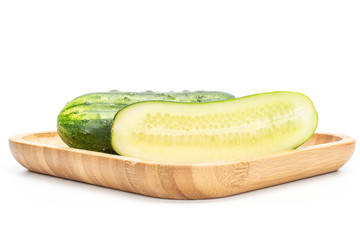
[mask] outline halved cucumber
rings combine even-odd
[[[118,154],[145,160],[164,162],[206,162],[238,160],[258,155],[266,154],[296,148],[312,136],[316,128],[318,120],[317,113],[311,100],[305,95],[295,92],[269,92],[229,100],[207,103],[181,103],[158,101],[147,101],[132,104],[119,111],[115,117],[112,129],[112,146]]]

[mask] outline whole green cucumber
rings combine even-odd
[[[57,131],[64,142],[70,147],[95,151],[116,154],[111,145],[111,130],[115,114],[121,109],[130,104],[141,101],[156,100],[183,102],[204,102],[226,100],[236,98],[228,93],[216,91],[197,91],[191,92],[187,91],[179,92],[169,92],[165,93],[148,91],[142,92],[122,92],[113,90],[108,92],[89,93],[76,98],[69,102],[58,115],[57,124]]]

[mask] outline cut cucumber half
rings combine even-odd
[[[229,100],[207,103],[183,103],[159,101],[146,101],[132,104],[124,108],[117,113],[114,119],[111,139],[113,148],[118,154],[150,161],[165,162],[185,162],[189,163],[204,162],[214,162],[240,160],[259,155],[267,154],[295,148],[302,144],[312,136],[317,126],[318,118],[317,113],[311,100],[305,95],[295,92],[269,92]]]

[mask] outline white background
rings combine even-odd
[[[56,130],[56,118],[65,103],[82,94],[115,89],[123,91],[217,90],[230,92],[237,96],[277,90],[301,91],[312,99],[318,111],[319,121],[317,132],[338,133],[360,139],[359,115],[360,44],[360,2],[356,0],[250,1],[149,0],[145,1],[77,1],[38,1],[1,0],[0,5],[0,78],[1,82],[0,205],[0,239],[134,239],[139,238],[164,239],[360,239],[360,166],[358,148],[348,163],[337,172],[221,199],[188,201],[157,199],[47,176],[29,172],[17,163],[9,151],[8,137],[21,133]]]

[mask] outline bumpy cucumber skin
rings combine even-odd
[[[315,120],[316,122],[311,134],[309,134],[307,138],[304,138],[304,140],[293,146],[288,149],[295,149],[300,146],[304,144],[306,141],[310,139],[315,132],[318,125],[318,114],[312,101],[309,97],[304,94],[298,92],[286,91],[274,91],[272,92],[268,92],[249,95],[238,98],[221,100],[216,102],[216,103],[227,102],[235,101],[240,99],[244,99],[261,95],[275,94],[279,93],[292,94],[296,94],[300,95],[308,100],[308,102],[312,105],[315,115]],[[124,155],[121,151],[121,150],[116,147],[115,139],[114,135],[115,135],[114,127],[115,127],[114,122],[111,132],[111,142],[114,149],[119,155]],[[133,107],[134,105],[146,103],[144,102],[138,102],[126,106],[119,111],[117,113],[114,118],[115,123],[116,122],[117,116],[126,111],[128,107]],[[213,104],[209,102],[195,103],[173,102],[173,104],[196,104],[198,105]],[[152,102],[162,102],[160,101],[155,100],[151,100],[149,101],[145,101],[149,103]],[[129,156],[131,157],[135,157],[136,159],[136,156]]]
[[[111,130],[114,117],[119,110],[130,104],[142,101],[157,100],[166,101],[189,102],[205,102],[226,100],[236,98],[228,93],[216,91],[197,91],[191,92],[187,91],[179,92],[169,92],[165,93],[148,91],[144,92],[123,92],[112,90],[114,91],[93,93],[83,95],[74,99],[66,105],[58,115],[57,124],[57,129],[60,137],[70,147],[106,153],[116,154],[111,145]]]

